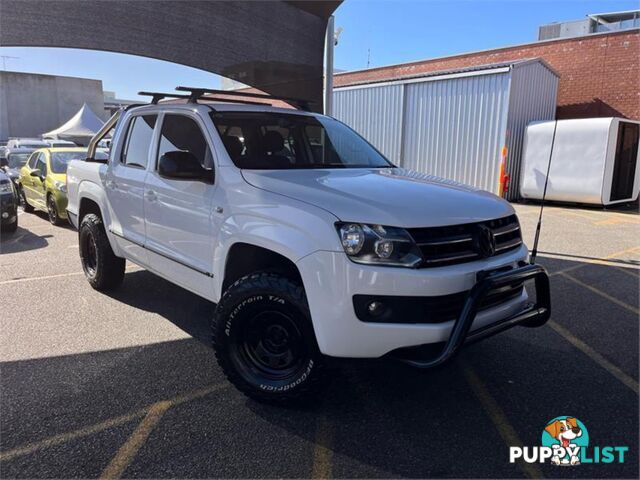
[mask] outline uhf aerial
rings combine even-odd
[[[546,174],[541,204],[538,221],[536,229],[534,242],[533,247],[530,258],[530,263],[534,264],[536,259],[541,228],[543,213],[545,202],[552,158],[558,122],[556,118],[554,125],[552,140],[549,157]]]

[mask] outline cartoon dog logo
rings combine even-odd
[[[579,424],[577,419],[573,417],[567,417],[564,419],[557,418],[546,426],[545,430],[552,438],[558,442],[557,444],[551,444],[554,454],[551,459],[551,462],[556,465],[576,465],[580,464],[580,459],[579,454],[580,450],[580,446],[576,445],[575,440],[583,435],[583,430]]]

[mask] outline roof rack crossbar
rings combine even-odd
[[[140,91],[137,95],[146,96],[152,96],[151,104],[157,104],[161,100],[165,98],[190,99],[192,95],[184,95],[172,93],[150,92],[144,91]]]
[[[179,86],[175,89],[179,91],[191,92],[192,96],[197,94],[199,99],[204,94],[209,94],[230,96],[271,100],[281,100],[308,111],[310,110],[309,105],[311,102],[307,100],[281,96],[275,96],[271,95],[248,92],[229,91],[225,90]]]

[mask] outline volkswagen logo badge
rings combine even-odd
[[[474,250],[483,258],[489,257],[495,254],[496,246],[496,241],[493,233],[491,229],[484,225],[479,225],[475,237],[474,246]]]

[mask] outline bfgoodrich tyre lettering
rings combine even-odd
[[[271,273],[257,273],[241,278],[229,288],[218,305],[212,322],[213,342],[218,361],[228,379],[246,395],[259,401],[275,403],[290,403],[303,401],[310,398],[317,390],[324,379],[324,362],[317,346],[303,289],[290,279]]]

